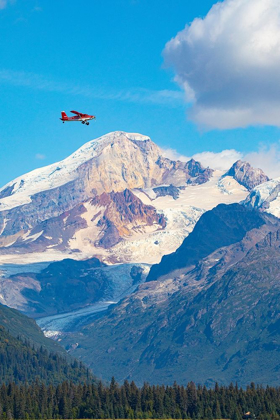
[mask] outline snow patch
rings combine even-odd
[[[41,236],[43,232],[43,230],[35,234],[28,236],[27,236],[25,240],[31,242],[33,242]]]

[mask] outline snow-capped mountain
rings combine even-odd
[[[88,142],[67,158],[59,162],[32,171],[10,182],[0,189],[1,210],[5,210],[26,204],[32,201],[32,196],[38,193],[58,188],[81,177],[80,171],[84,170],[83,165],[91,162],[92,159],[97,158],[102,159],[101,153],[107,154],[108,160],[113,157],[115,151],[110,151],[110,148],[115,147],[120,145],[123,149],[123,155],[125,158],[126,140],[133,142],[146,142],[151,143],[150,139],[146,136],[130,133],[117,132],[110,133],[92,141]],[[155,146],[153,152],[158,158],[159,152]],[[103,177],[101,183],[107,184],[108,180]],[[95,188],[98,189],[98,177],[95,181]],[[107,149],[109,146],[109,152]]]
[[[21,310],[36,317],[40,316],[49,317],[40,321],[49,334],[57,334],[57,330],[63,329],[92,316],[97,312],[106,310],[110,302],[116,303],[145,279],[151,265],[159,263],[164,255],[175,252],[194,228],[202,214],[220,204],[238,203],[246,199],[252,186],[256,186],[267,179],[261,170],[252,168],[248,163],[237,162],[227,173],[206,168],[192,158],[189,162],[173,161],[164,157],[161,149],[146,136],[121,132],[114,132],[89,142],[63,161],[31,172],[12,181],[0,190],[0,302]],[[73,271],[76,266],[74,260],[82,260],[81,269]],[[94,270],[89,261],[94,261],[101,266]],[[146,274],[138,278],[138,271],[143,269]],[[53,265],[48,267],[48,263],[61,260]],[[51,267],[56,267],[54,276]]]
[[[152,142],[150,138],[139,134],[119,132],[113,132],[87,143],[66,159],[45,167],[33,171],[15,179],[0,189],[0,210],[4,211],[36,201],[38,194],[45,192],[58,190],[64,192],[63,188],[71,184],[73,199],[86,198],[104,192],[121,191],[127,188],[145,188],[172,181],[176,186],[192,179],[191,171],[186,165],[179,162],[175,162],[163,157],[160,148]],[[205,173],[206,177],[211,175],[211,171],[206,169]]]
[[[0,189],[0,262],[19,263],[60,260],[68,256],[75,259],[97,257],[108,263],[158,263],[163,255],[175,251],[192,229],[202,213],[221,203],[231,203],[244,201],[248,194],[248,190],[239,176],[241,172],[256,185],[264,179],[265,175],[243,163],[238,171],[234,166],[227,174],[207,168],[192,159],[188,162],[173,161],[164,157],[160,148],[147,136],[122,132],[113,132],[87,143],[65,160],[31,172],[15,179]]]

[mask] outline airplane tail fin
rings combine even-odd
[[[63,112],[62,110],[61,114],[62,118],[60,119],[64,120],[62,119],[67,119],[68,118],[64,110]]]

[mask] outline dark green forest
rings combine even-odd
[[[75,360],[67,360],[65,356],[61,354],[50,352],[42,346],[36,347],[24,339],[14,337],[0,325],[0,384],[14,382],[17,384],[34,382],[36,379],[41,383],[57,385],[66,380],[73,381],[74,383],[92,381],[93,377],[83,365]]]
[[[137,387],[134,382],[125,381],[121,387],[112,379],[111,384],[105,387],[102,383],[82,384],[76,385],[67,381],[55,387],[51,385],[47,386],[38,382],[28,386],[12,384],[0,386],[0,419],[48,419],[63,418],[67,419],[92,418],[144,418],[174,418],[211,419],[216,418],[241,419],[243,414],[249,411],[259,419],[280,419],[280,388],[266,387],[268,388],[256,387],[253,383],[245,390],[233,385],[226,387],[216,385],[214,389],[209,389],[190,383],[185,387],[175,384],[171,386],[150,386],[146,384],[141,388]]]

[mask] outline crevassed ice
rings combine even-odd
[[[260,198],[258,205],[260,206],[263,202],[267,200],[274,189],[280,182],[280,178],[276,178],[276,179],[271,180],[264,183],[254,188],[253,190]]]

